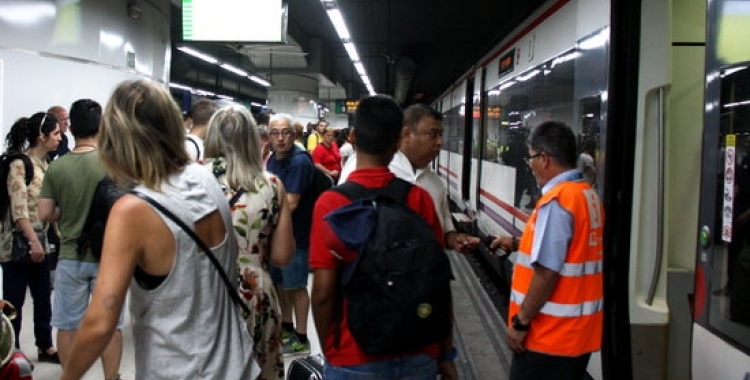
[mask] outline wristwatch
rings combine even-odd
[[[511,318],[512,328],[515,330],[524,332],[529,330],[529,324],[523,324],[517,314]]]

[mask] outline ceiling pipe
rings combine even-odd
[[[396,73],[394,93],[394,100],[399,104],[404,104],[412,83],[416,69],[416,64],[414,60],[408,57],[402,57],[397,60],[396,65]]]

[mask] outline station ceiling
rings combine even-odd
[[[438,97],[545,2],[544,0],[450,0],[338,0],[338,4],[376,92],[393,95],[404,105],[420,102],[429,103]],[[320,1],[316,0],[288,0],[288,38],[286,44],[248,44],[226,43],[197,44],[203,49],[222,55],[238,55],[241,66],[264,75],[272,81],[275,75],[284,74],[315,78],[319,83],[319,98],[323,101],[346,98],[358,98],[366,94],[366,89],[357,75]],[[174,81],[188,71],[180,62],[179,54],[174,54],[177,70],[172,70]],[[180,0],[173,0],[173,19],[180,20]],[[256,97],[262,97],[263,88],[252,90]],[[179,42],[179,27],[173,27],[173,34]]]

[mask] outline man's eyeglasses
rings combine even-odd
[[[287,129],[283,130],[273,130],[269,132],[269,135],[274,138],[278,138],[280,136],[285,137],[283,138],[289,137],[293,132],[290,130]]]
[[[527,165],[531,165],[532,160],[540,156],[544,152],[539,152],[526,158],[524,158],[524,162],[525,161]]]

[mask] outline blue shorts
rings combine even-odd
[[[402,357],[350,366],[338,367],[326,363],[323,372],[323,377],[327,380],[367,380],[390,379],[415,380],[433,380],[437,375],[437,363],[435,359],[427,355],[422,354],[418,355]]]
[[[308,276],[309,274],[308,249],[297,249],[289,263],[283,268],[272,266],[270,271],[272,280],[275,285],[283,285],[284,289],[292,289],[307,288]]]
[[[99,264],[74,260],[59,260],[55,274],[55,283],[52,313],[51,325],[59,330],[68,331],[76,331],[89,305],[90,297],[93,291],[98,272]],[[124,326],[124,306],[118,322],[118,330]]]

